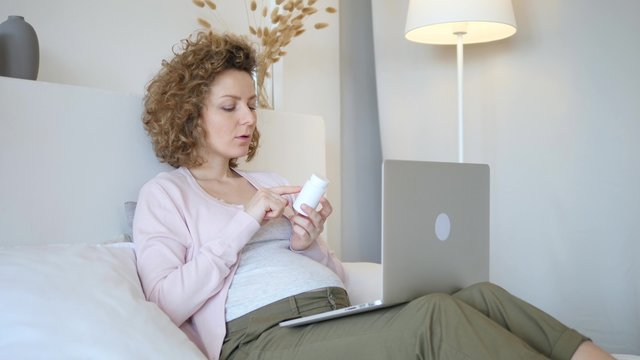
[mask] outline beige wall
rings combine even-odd
[[[224,11],[224,17],[211,17],[210,13],[197,8],[188,0],[157,1],[151,0],[122,0],[100,1],[62,0],[53,2],[42,0],[3,0],[0,4],[0,22],[10,15],[22,15],[38,32],[40,47],[40,72],[37,80],[42,81],[86,86],[142,95],[145,85],[159,68],[161,60],[170,57],[172,46],[197,28],[196,17],[203,15],[228,31],[242,32],[246,26],[246,14],[242,1],[232,0],[217,1],[220,11]],[[336,210],[329,223],[327,237],[336,251],[340,252],[340,147],[339,20],[338,16],[320,12],[312,17],[309,26],[322,21],[330,23],[329,27],[319,31],[312,28],[292,42],[275,78],[278,110],[323,116],[325,123],[327,147],[327,175],[332,181],[328,195]],[[332,6],[338,9],[338,0],[324,0],[316,4],[321,7]],[[282,134],[284,139],[296,134]]]

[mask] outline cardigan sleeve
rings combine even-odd
[[[230,274],[238,259],[239,252],[259,228],[259,223],[244,211],[239,211],[227,222],[219,233],[215,234],[200,246],[195,246],[188,227],[184,219],[186,215],[180,211],[179,201],[172,197],[158,183],[149,183],[144,186],[139,195],[134,222],[133,236],[136,248],[138,271],[147,299],[159,305],[175,324],[180,326],[202,307],[204,303],[222,289],[225,279]]]

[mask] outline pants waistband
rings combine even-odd
[[[239,331],[244,331],[252,320],[259,319],[272,319],[277,322],[346,307],[350,305],[347,293],[344,289],[335,287],[328,287],[299,294],[282,299],[262,307],[233,320],[227,322],[227,334]]]

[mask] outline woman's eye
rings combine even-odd
[[[228,106],[221,108],[224,110],[222,111],[231,112],[235,110],[235,107],[233,106]]]

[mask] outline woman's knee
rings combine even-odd
[[[425,295],[414,300],[409,304],[412,306],[416,306],[425,310],[430,313],[435,313],[444,311],[447,312],[457,308],[456,300],[452,296],[448,294],[442,293],[434,293]]]
[[[466,295],[470,295],[472,296],[479,295],[483,297],[500,295],[506,293],[506,290],[499,286],[490,282],[479,282],[463,289],[454,294],[455,297],[463,297]]]
[[[468,312],[470,309],[465,303],[456,299],[452,295],[441,293],[433,293],[416,299],[409,304],[406,309],[410,315],[411,320],[408,321],[414,322],[420,328],[427,330],[439,332],[441,328],[445,328],[451,324],[459,323],[468,317]]]
[[[447,304],[453,301],[453,299],[450,294],[442,293],[432,293],[422,296],[420,299],[426,303],[435,304]]]

